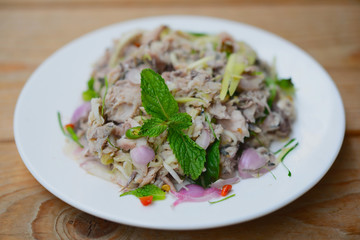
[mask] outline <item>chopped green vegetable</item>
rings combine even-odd
[[[68,136],[65,131],[61,120],[61,116],[60,112],[57,112],[58,122],[60,128],[63,134],[67,137],[68,137]]]
[[[99,97],[99,95],[94,89],[94,84],[95,80],[92,76],[88,82],[87,81],[88,89],[89,90],[87,90],[82,93],[82,97],[84,101],[89,101],[93,98],[95,98]]]
[[[294,139],[296,138],[293,138],[287,142],[283,147],[279,149],[275,152],[274,153],[274,154],[278,154],[281,150],[289,145],[296,140]]]
[[[71,139],[75,142],[82,148],[83,148],[83,145],[79,142],[79,138],[78,137],[74,131],[75,130],[71,127],[69,126],[67,127],[66,128],[67,132],[68,132]]]
[[[278,86],[287,94],[290,95],[294,93],[295,91],[294,84],[292,83],[292,79],[290,78],[288,79],[281,79],[277,81]]]
[[[205,116],[205,120],[206,120],[208,124],[210,129],[211,129],[211,133],[212,132],[215,139],[217,139],[217,137],[214,130],[211,122],[207,114],[205,113],[204,112]]]
[[[91,77],[89,81],[87,82],[88,88],[88,89],[93,90],[94,90],[94,84],[95,80],[94,77]]]
[[[87,101],[91,101],[92,98],[97,98],[98,96],[98,94],[93,90],[87,90],[83,92],[82,95],[83,100],[89,102]]]
[[[206,154],[205,150],[198,145],[188,136],[181,131],[173,128],[168,128],[168,139],[170,146],[174,153],[176,158],[178,161],[185,174],[190,175],[193,180],[197,179],[200,175],[204,167],[204,164],[206,160],[205,156]]]
[[[283,161],[286,156],[293,150],[297,147],[299,143],[296,143],[295,145],[289,148],[286,148],[284,153],[280,160]]]
[[[65,131],[61,120],[61,116],[60,112],[57,112],[57,114],[59,126],[61,130],[64,135],[72,140],[76,143],[82,148],[85,147],[79,142],[79,138],[78,137],[71,126],[68,126],[66,127],[67,133]]]
[[[115,146],[116,145],[112,144],[109,138],[110,137],[107,137],[107,141],[110,145],[118,150],[120,150],[120,148]]]
[[[206,103],[203,99],[199,98],[187,97],[178,97],[180,98],[175,98],[175,100],[179,103],[195,102],[200,102],[205,104]]]
[[[193,36],[198,37],[208,36],[209,35],[205,33],[195,32],[185,32]]]
[[[158,187],[152,184],[148,184],[140,188],[121,194],[120,197],[128,195],[133,195],[139,198],[142,197],[149,196],[153,196],[153,200],[164,200],[166,197],[166,195],[164,191],[163,191]]]
[[[231,97],[234,93],[239,83],[241,78],[241,74],[244,70],[246,66],[245,65],[243,56],[239,53],[234,53],[229,56],[229,58],[227,64],[226,64],[224,76],[222,81],[222,85],[220,95],[220,100],[224,100],[228,92],[228,90]]]
[[[268,87],[270,92],[270,97],[269,95],[268,100],[267,102],[269,107],[271,108],[274,100],[275,100],[277,93],[276,81],[274,79],[270,78],[266,78],[265,82],[267,86]]]
[[[141,73],[141,98],[143,106],[148,114],[154,117],[164,120],[169,120],[170,116],[178,112],[179,110],[178,105],[174,98],[170,92],[163,78],[157,73],[150,69],[144,69]]]
[[[276,75],[275,78],[271,78],[271,77],[266,78],[265,82],[270,91],[270,95],[268,99],[268,103],[269,107],[272,107],[273,101],[275,100],[277,93],[278,89],[281,89],[284,93],[288,95],[292,95],[295,91],[295,89],[291,79],[281,79],[279,80]]]
[[[235,194],[233,194],[229,196],[221,199],[220,200],[211,202],[209,201],[210,204],[213,204],[221,202],[233,197],[237,195]]]
[[[144,136],[140,135],[141,126],[136,126],[138,127],[134,127],[127,130],[125,134],[127,138],[132,139],[137,139],[142,137]]]
[[[297,143],[291,147],[287,147],[292,143],[296,140],[295,139],[291,139],[285,146],[277,151],[276,152],[275,154],[279,153],[279,156],[277,157],[277,161],[282,163],[282,164],[288,171],[288,175],[290,178],[292,174],[288,167],[283,163],[284,160],[287,155],[298,146],[299,143]]]

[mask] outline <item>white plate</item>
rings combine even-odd
[[[198,229],[215,227],[244,222],[264,215],[279,209],[302,195],[317,183],[330,168],[336,157],[343,141],[345,126],[345,117],[342,101],[334,82],[322,67],[311,57],[298,47],[275,35],[254,27],[231,21],[206,17],[186,16],[164,16],[133,20],[109,26],[88,34],[70,43],[53,54],[36,70],[27,82],[18,100],[15,112],[14,125],[15,140],[22,159],[34,177],[48,190],[62,200],[75,207],[93,215],[116,222],[136,226],[161,229]],[[196,32],[218,33],[222,31],[230,32],[237,40],[242,40],[250,44],[257,52],[260,58],[270,62],[276,57],[279,76],[292,78],[297,89],[296,96],[296,104],[298,116],[294,128],[293,134],[301,144],[285,160],[292,173],[292,177],[287,177],[287,172],[281,165],[274,170],[277,180],[269,174],[257,179],[245,180],[234,186],[233,191],[237,196],[221,203],[212,205],[206,203],[185,203],[173,208],[169,207],[174,200],[170,195],[165,201],[159,201],[147,207],[143,207],[135,197],[119,198],[119,187],[96,177],[88,174],[63,152],[64,138],[59,129],[55,112],[60,111],[64,117],[69,117],[81,100],[81,92],[85,89],[92,65],[112,43],[112,39],[119,37],[122,33],[136,28],[151,29],[161,24],[166,24],[173,28]]]

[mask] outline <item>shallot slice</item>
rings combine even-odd
[[[153,149],[147,146],[144,145],[133,148],[130,152],[130,155],[133,161],[136,165],[142,165],[142,166],[146,165],[155,158],[155,153]]]
[[[71,119],[71,123],[74,124],[81,118],[87,116],[91,109],[91,104],[90,102],[86,102],[82,104],[74,111],[74,112]]]
[[[185,185],[187,189],[182,189],[178,192],[171,191],[171,192],[177,199],[173,204],[172,206],[174,207],[181,203],[186,202],[201,202],[208,201],[221,196],[221,190],[216,188],[211,188],[205,189],[200,186],[194,184]]]

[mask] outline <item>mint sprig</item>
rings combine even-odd
[[[206,159],[205,165],[206,171],[202,173],[200,177],[197,181],[196,183],[206,188],[207,187],[212,183],[219,179],[220,169],[220,153],[219,149],[220,145],[220,142],[217,138],[214,143],[213,142],[207,150]]]
[[[158,136],[166,130],[168,131],[167,139],[173,152],[185,174],[195,180],[201,175],[206,158],[206,151],[197,144],[188,136],[182,131],[192,125],[192,121],[191,116],[186,113],[180,113],[179,110],[178,104],[167,87],[163,78],[157,73],[150,69],[144,69],[141,73],[141,94],[142,104],[148,114],[153,117],[144,122],[139,132],[139,136],[143,136],[154,137]]]

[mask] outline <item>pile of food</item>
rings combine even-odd
[[[274,140],[288,140],[295,117],[293,97],[294,87],[290,79],[278,79],[274,68],[259,59],[253,49],[243,42],[237,41],[227,33],[212,35],[173,30],[165,26],[161,26],[151,31],[135,31],[124,34],[120,39],[116,39],[113,45],[95,65],[87,90],[83,92],[84,103],[75,112],[69,124],[62,128],[64,134],[73,140],[68,142],[77,146],[74,153],[81,161],[81,166],[91,173],[119,184],[125,192],[144,197],[149,189],[170,191],[180,199],[190,199],[183,195],[193,189],[202,196],[209,192],[218,194],[223,185],[231,185],[242,179],[261,176],[275,168],[294,147],[292,140],[276,153],[270,152],[269,147]],[[184,183],[193,183],[186,187]],[[199,187],[194,185],[202,186],[202,193]]]

